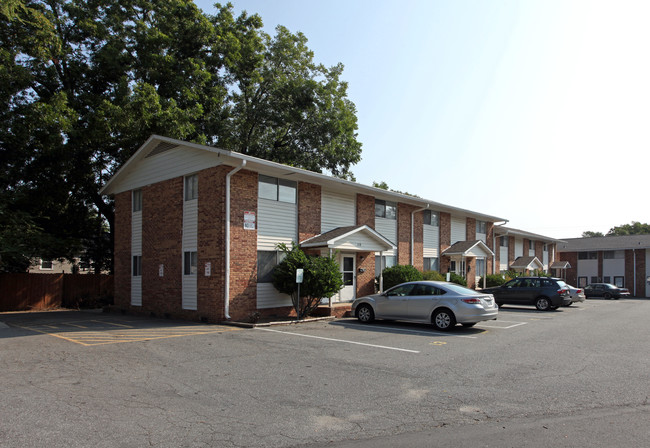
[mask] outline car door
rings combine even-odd
[[[420,321],[430,322],[431,312],[442,296],[443,291],[433,285],[421,284],[417,284],[413,289],[410,296],[407,301],[408,315],[409,319]]]
[[[408,313],[407,304],[414,286],[414,284],[404,284],[393,288],[378,297],[376,301],[376,307],[375,314],[378,318],[401,319],[408,319]]]
[[[505,298],[504,302],[512,304],[516,304],[523,303],[525,299],[522,298],[522,290],[524,289],[524,285],[521,279],[514,279],[504,285],[504,289],[503,294]]]

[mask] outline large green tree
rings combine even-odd
[[[0,9],[0,181],[2,188],[0,202],[7,213],[19,211],[51,241],[66,242],[49,248],[49,256],[70,257],[90,247],[97,256],[111,249],[107,236],[113,226],[113,204],[97,191],[152,133],[208,144],[316,171],[326,170],[337,176],[351,178],[350,167],[360,160],[361,147],[356,138],[356,110],[347,97],[347,84],[340,79],[342,65],[327,68],[314,62],[305,37],[280,27],[273,38],[261,31],[262,21],[258,15],[234,15],[232,5],[218,5],[216,15],[206,15],[190,0],[11,0]]]
[[[612,236],[639,235],[643,235],[650,234],[650,224],[633,221],[629,224],[625,224],[611,228],[607,233],[608,234],[603,235],[602,232],[586,231],[581,234],[583,238],[593,237]]]

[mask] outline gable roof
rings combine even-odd
[[[571,268],[571,266],[569,262],[560,260],[561,261],[554,261],[550,266],[551,269],[567,269]]]
[[[543,269],[543,263],[535,256],[530,256],[526,257],[520,256],[514,260],[510,266],[510,268],[516,269],[533,270],[537,269],[539,270]]]
[[[103,195],[112,195],[138,188],[160,181],[191,174],[203,169],[221,164],[235,167],[246,161],[246,169],[275,177],[296,181],[301,181],[323,186],[333,190],[365,194],[377,198],[399,202],[423,208],[427,207],[432,210],[451,213],[457,216],[471,217],[492,222],[507,221],[503,218],[476,212],[425,199],[381,189],[334,177],[218,148],[184,141],[156,135],[152,135],[99,191]],[[157,170],[154,162],[169,158],[173,154],[177,159],[164,166],[169,169],[164,172]],[[152,174],[148,177],[141,173],[141,163],[149,166]],[[187,160],[191,158],[192,164]]]
[[[626,235],[624,236],[610,236],[582,238],[570,238],[566,239],[560,244],[557,247],[558,252],[575,252],[586,251],[609,250],[640,249],[645,249],[650,248],[650,235]]]
[[[441,253],[448,256],[452,255],[473,256],[493,256],[494,254],[492,250],[481,240],[472,240],[468,241],[458,241]]]
[[[378,252],[396,249],[396,246],[376,231],[368,226],[365,225],[361,226],[352,226],[340,227],[305,240],[300,243],[301,248],[313,248],[324,247],[332,249],[350,250],[368,252]]]
[[[495,225],[494,230],[495,236],[507,236],[505,235],[519,236],[538,241],[547,242],[554,243],[552,242],[559,243],[564,241],[550,237],[541,235],[530,232],[501,225]]]

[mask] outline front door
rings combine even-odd
[[[339,294],[339,301],[345,302],[348,301],[353,301],[356,297],[356,291],[355,258],[354,254],[341,254],[340,259],[340,267],[343,280],[343,286]]]

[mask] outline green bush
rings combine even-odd
[[[417,281],[423,279],[422,273],[411,265],[396,265],[383,270],[383,284],[384,290],[386,290],[401,283],[412,281]]]
[[[450,272],[450,281],[451,283],[455,283],[462,286],[467,286],[467,282],[465,278],[464,278],[460,275],[452,272],[451,274]]]
[[[431,271],[423,271],[422,276],[423,280],[438,281],[446,281],[446,277],[437,271],[432,271],[434,270]]]
[[[508,280],[501,274],[488,274],[486,279],[487,281],[486,287],[494,287],[503,285]],[[478,287],[483,287],[484,277],[481,277],[480,281],[479,282]]]

